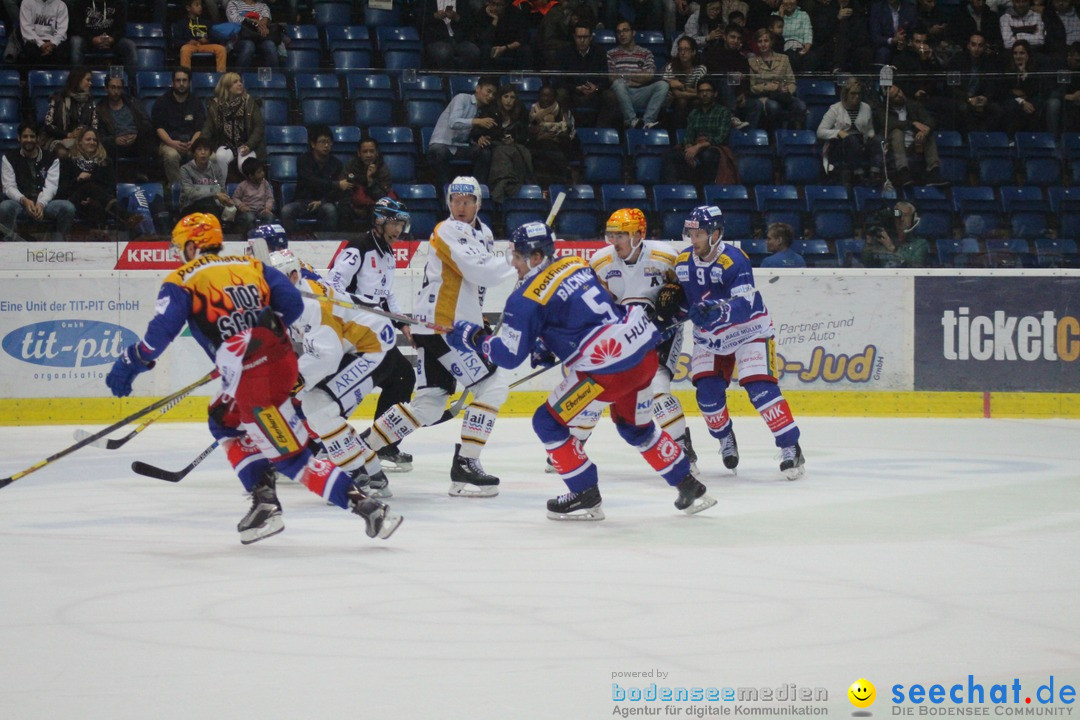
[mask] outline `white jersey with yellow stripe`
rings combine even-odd
[[[299,355],[299,368],[307,386],[311,386],[336,372],[346,354],[373,354],[376,366],[384,353],[395,345],[395,329],[389,320],[361,309],[344,308],[326,301],[305,296],[302,315],[289,327],[290,335],[295,342],[302,344],[302,351]],[[310,279],[301,279],[301,290],[332,299],[339,298],[339,294],[324,284]]]
[[[478,220],[473,226],[450,218],[438,224],[431,235],[423,282],[418,294],[413,314],[417,320],[449,327],[459,320],[477,324],[483,324],[482,310],[485,289],[515,278],[516,273],[505,259],[493,254],[494,240],[490,229]],[[432,330],[416,325],[413,329],[414,334],[433,334]]]
[[[677,255],[667,244],[657,241],[643,240],[637,261],[630,265],[619,258],[613,246],[606,246],[595,253],[590,262],[595,273],[617,302],[624,304],[640,304],[653,308],[660,289],[667,280],[672,277]]]

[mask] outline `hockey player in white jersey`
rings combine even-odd
[[[667,243],[646,240],[647,228],[645,215],[637,208],[615,210],[606,223],[605,236],[608,245],[594,254],[590,263],[601,283],[612,295],[616,302],[626,306],[640,305],[651,319],[654,315],[657,296],[664,284],[674,280],[674,267],[677,254]],[[659,426],[673,437],[683,448],[696,474],[696,458],[680,401],[671,392],[671,381],[682,347],[682,333],[680,328],[668,332],[658,347],[659,367],[652,385],[654,394],[653,415]],[[573,422],[572,433],[584,443],[601,417],[602,406],[588,408]]]
[[[396,332],[389,320],[361,309],[345,309],[330,302],[303,295],[303,314],[287,328],[294,344],[300,346],[298,363],[300,378],[294,391],[309,427],[318,435],[330,461],[349,474],[358,487],[372,497],[391,497],[388,482],[375,453],[358,435],[348,419],[366,395],[383,381],[388,367],[384,361],[386,353],[394,348]],[[302,292],[333,300],[338,299],[334,290],[316,280],[302,277],[300,261],[289,249],[274,251],[270,256],[271,265],[281,272]]]
[[[440,421],[458,381],[473,394],[473,401],[465,408],[460,443],[456,445],[451,471],[450,495],[458,497],[490,497],[498,494],[499,478],[486,472],[479,461],[480,454],[491,433],[500,408],[508,396],[509,385],[505,370],[499,370],[479,353],[459,350],[448,345],[443,336],[419,325],[412,330],[417,350],[417,390],[411,403],[399,403],[378,418],[364,437],[375,451],[403,438],[419,427]],[[450,327],[459,321],[483,325],[482,309],[486,288],[514,279],[517,275],[505,259],[494,254],[492,232],[477,216],[482,200],[480,183],[472,177],[457,177],[448,187],[447,195],[450,217],[436,226],[431,235],[423,282],[412,314],[420,321]]]

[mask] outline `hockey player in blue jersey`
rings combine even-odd
[[[514,368],[532,355],[534,364],[553,364],[556,358],[566,364],[567,376],[533,415],[533,427],[570,492],[547,502],[548,516],[553,519],[603,520],[597,470],[567,426],[592,402],[608,403],[619,434],[642,453],[643,457],[678,492],[675,507],[691,515],[715,504],[703,485],[691,475],[689,461],[679,445],[653,422],[651,384],[658,365],[656,348],[661,335],[640,306],[627,308],[613,303],[588,263],[575,255],[554,260],[554,237],[547,225],[533,222],[514,230],[512,263],[520,279],[507,301],[500,332],[493,337],[475,323],[457,322],[447,340],[459,350],[478,352],[499,367]]]
[[[723,242],[723,219],[721,210],[715,206],[701,206],[693,210],[685,220],[683,238],[693,245],[677,257],[675,269],[679,287],[665,288],[658,304],[658,318],[668,322],[687,310],[693,323],[694,350],[691,362],[691,377],[696,389],[696,398],[711,434],[720,440],[724,465],[734,471],[739,461],[738,448],[726,404],[726,393],[734,368],[738,367],[739,382],[746,390],[752,403],[765,420],[781,452],[780,469],[789,480],[797,479],[804,473],[804,460],[799,443],[800,431],[778,386],[773,323],[761,296],[755,287],[751,263],[743,251]]]

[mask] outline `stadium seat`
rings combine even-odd
[[[137,47],[136,50],[136,66],[137,70],[151,70],[165,66],[166,53],[164,49],[158,48]]]
[[[367,133],[379,146],[384,151],[392,151],[396,153],[403,153],[407,152],[416,155],[416,149],[413,128],[401,126],[372,126],[367,128]]]
[[[420,50],[404,49],[394,49],[383,52],[383,64],[387,71],[398,71],[414,69],[420,69],[422,62],[422,54]]]
[[[599,29],[594,31],[594,42],[600,46],[607,46],[607,50],[616,45],[616,39],[614,29]]]
[[[538,99],[539,91],[543,84],[543,78],[536,76],[504,76],[501,81],[514,87],[518,99],[525,104],[526,108],[530,108]]]
[[[863,239],[848,238],[835,240],[837,263],[838,267],[856,267],[861,266],[861,255],[865,242]]]
[[[289,115],[289,101],[285,99],[267,98],[262,100],[262,108],[264,123],[266,125],[283,125],[288,123]]]
[[[942,267],[970,267],[970,256],[984,251],[977,239],[968,237],[960,240],[950,240],[942,239],[937,241],[938,260]]]
[[[904,190],[907,198],[920,212],[933,210],[950,211],[953,206],[941,188],[930,186],[914,186]]]
[[[839,100],[836,84],[833,80],[825,80],[805,78],[801,78],[796,81],[797,85],[796,96],[808,104],[812,103],[831,105]]]
[[[319,68],[321,51],[315,49],[307,50],[296,49],[298,50],[289,49],[285,58],[284,67],[289,72],[309,71],[313,68]]]
[[[373,49],[373,43],[368,26],[361,25],[330,25],[321,27],[323,38],[323,48],[329,53],[336,49]]]
[[[207,98],[212,97],[218,83],[223,73],[212,72],[208,71],[199,71],[191,73],[191,86],[193,94],[198,96]]]
[[[68,70],[30,70],[27,74],[28,93],[30,98],[45,97],[57,92],[61,89],[66,81],[68,74]]]
[[[1030,185],[1046,186],[1059,185],[1062,181],[1062,169],[1060,161],[1056,158],[1030,157],[1021,160],[1024,172],[1025,184]]]
[[[171,88],[171,73],[165,71],[139,70],[136,74],[136,90],[139,97],[158,97]]]
[[[375,125],[383,125],[393,119],[394,100],[387,98],[369,98],[360,94],[353,105],[355,123],[359,126],[364,127]],[[432,122],[421,122],[418,124],[435,124]],[[438,114],[433,119],[438,120]]]
[[[1039,267],[1080,267],[1080,255],[1077,250],[1077,241],[1070,239],[1043,239],[1034,239],[1037,263]]]
[[[446,106],[445,102],[429,100],[413,100],[405,104],[405,114],[404,121],[405,125],[416,128],[429,126],[434,127]],[[385,116],[382,122],[390,120],[391,116]]]
[[[265,130],[265,138],[268,155],[279,154],[296,154],[308,151],[308,139],[306,126],[292,126],[266,125]]]
[[[360,128],[352,125],[338,125],[331,128],[334,143],[338,144],[347,145],[354,150],[358,144],[362,135]]]
[[[530,222],[544,222],[549,212],[549,205],[548,200],[544,198],[542,188],[538,185],[522,185],[514,196],[506,199],[502,207],[505,226],[508,234],[521,225]]]
[[[351,24],[351,9],[349,3],[325,2],[315,3],[312,9],[314,25],[319,26],[339,25],[343,26]],[[367,17],[376,13],[390,13],[394,11],[381,11],[370,8],[365,5],[364,12],[366,25],[373,25]],[[398,19],[401,17],[399,12]]]
[[[1016,154],[1007,134],[1003,132],[972,131],[967,134],[968,145],[971,158],[975,160],[992,157],[1001,158],[1012,158]]]
[[[408,79],[402,77],[399,81],[400,99],[404,101],[421,100],[434,100],[444,103],[448,102],[446,83],[442,76],[434,75],[419,75],[414,78]]]
[[[288,86],[288,79],[284,73],[272,72],[265,79],[261,79],[258,72],[244,72],[241,77],[247,90],[264,101],[269,98],[291,100],[291,93]]]
[[[835,252],[824,239],[799,240],[795,239],[792,244],[792,250],[802,255],[809,267],[834,267],[838,264]]]
[[[391,78],[388,74],[379,72],[353,72],[345,76],[345,80],[347,97],[370,99],[378,99],[393,100],[395,95]]]
[[[127,22],[125,28],[125,36],[133,40],[152,38],[164,38],[164,33],[163,26],[159,23],[149,23]]]
[[[300,104],[303,122],[308,125],[315,124],[336,125],[341,123],[341,101],[336,98],[314,98],[310,99],[303,99]]]
[[[817,142],[815,131],[811,130],[782,130],[775,130],[776,147],[777,155],[785,159],[793,155],[803,155],[812,157],[820,161],[821,154]]]
[[[400,200],[406,204],[409,209],[411,220],[410,234],[413,238],[422,240],[429,238],[435,226],[445,214],[445,206],[439,201],[436,189],[432,184],[422,184],[394,183],[392,187]]]
[[[416,158],[414,154],[408,153],[382,152],[381,154],[390,172],[392,180],[396,182],[410,182],[416,179]]]
[[[783,165],[784,171],[783,182],[798,185],[805,185],[821,182],[823,167],[820,157],[800,155],[784,156]]]
[[[1015,165],[1014,160],[1010,158],[990,157],[984,157],[977,160],[977,181],[983,185],[998,186],[1016,183]]]
[[[659,225],[658,237],[676,240],[681,240],[683,225],[686,215],[701,203],[695,188],[691,185],[656,185],[652,188],[654,208]]]
[[[662,179],[664,158],[670,147],[668,131],[663,129],[632,129],[626,130],[626,144],[628,153],[633,160],[635,172],[634,176],[637,182],[648,185],[658,184]]]
[[[834,240],[853,237],[854,231],[852,216],[848,210],[820,210],[813,212],[814,229],[813,233],[814,237],[829,240]]]
[[[883,195],[881,189],[861,186],[857,186],[853,188],[853,192],[856,211],[863,214],[870,213],[878,209],[891,202],[895,202],[895,198],[888,198]]]
[[[461,76],[463,75],[452,75],[449,79],[449,89],[451,97],[458,94],[473,94],[477,83],[480,77],[476,75]]]
[[[552,203],[561,191],[566,193],[566,199],[555,221],[555,229],[559,237],[588,238],[597,238],[598,219],[596,209],[596,200],[593,188],[588,185],[565,186],[554,184],[549,187],[549,195]]]
[[[339,72],[344,72],[373,68],[373,54],[371,50],[366,48],[336,49],[331,54],[333,67]]]
[[[21,104],[18,98],[10,97],[0,97],[0,123],[13,123],[17,124],[21,122]]]
[[[965,235],[979,238],[984,237],[1001,226],[1001,210],[994,195],[993,187],[959,187],[953,188],[953,200],[955,212],[960,213]]]
[[[22,81],[18,70],[14,69],[6,68],[0,70],[0,96],[9,97],[7,96],[17,97],[21,97],[22,93]]]
[[[640,185],[603,184],[601,188],[601,209],[605,215],[609,215],[616,210],[624,208],[636,208],[640,210],[648,217],[651,209],[648,202],[646,188]]]
[[[800,212],[803,207],[803,202],[799,200],[797,187],[791,185],[763,185],[755,188],[756,209],[760,212],[779,211]]]
[[[751,262],[754,267],[759,267],[762,260],[770,254],[766,247],[766,241],[760,238],[756,239],[751,238],[741,239],[732,238],[739,244],[740,249],[748,256]]]
[[[609,128],[579,128],[577,134],[583,156],[583,180],[588,183],[603,184],[614,184],[621,183],[623,178],[623,156],[617,130]]]
[[[268,174],[270,179],[280,182],[294,182],[297,178],[297,159],[295,155],[282,155],[271,155],[268,159]]]
[[[337,99],[341,97],[341,88],[338,76],[332,73],[314,73],[306,72],[293,74],[293,84],[295,97],[299,100],[326,98]],[[312,65],[308,67],[315,67],[318,65]]]
[[[852,201],[846,188],[839,185],[809,185],[804,188],[804,192],[807,211],[812,213],[821,210],[843,210],[850,213],[852,206]]]
[[[929,210],[924,212],[920,210],[918,214],[920,219],[916,233],[929,239],[948,239],[953,237],[953,212],[946,210]]]
[[[933,133],[941,162],[940,169],[943,178],[954,184],[966,184],[968,173],[968,149],[961,134],[955,131],[937,131]]]
[[[398,49],[421,50],[423,46],[417,28],[410,26],[381,26],[376,28],[375,34],[378,48],[384,54],[387,50]]]
[[[291,23],[286,26],[286,34],[289,39],[289,53],[295,50],[318,51],[321,49],[318,25],[313,25],[295,24]]]
[[[749,196],[748,188],[744,185],[707,185],[703,188],[705,204],[716,205],[722,209],[726,216],[729,210],[753,211],[755,207]]]
[[[769,142],[768,133],[764,130],[758,129],[756,130],[734,130],[730,132],[728,144],[734,153],[739,158],[750,155],[764,156],[770,158],[774,155]]]
[[[14,123],[0,123],[0,150],[4,150],[13,149],[18,147],[18,135],[17,130],[18,124]]]
[[[774,173],[773,162],[771,157],[751,155],[737,155],[736,163],[740,181],[748,185],[760,185],[774,182]]]

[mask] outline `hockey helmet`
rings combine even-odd
[[[639,232],[643,238],[647,230],[647,222],[644,213],[636,208],[626,208],[617,210],[607,219],[605,233],[627,233],[632,237]]]
[[[288,240],[286,232],[282,225],[276,224],[264,224],[253,228],[247,233],[247,237],[249,244],[248,254],[252,254],[250,241],[254,239],[261,238],[265,240],[268,251],[273,252],[286,249],[288,248]]]
[[[270,263],[272,267],[281,272],[291,281],[291,273],[295,271],[299,274],[301,269],[300,261],[289,249],[282,249],[270,253]]]
[[[482,200],[482,189],[480,183],[476,178],[468,176],[458,176],[449,184],[446,194],[446,198],[448,209],[450,205],[451,196],[458,194],[474,195],[476,202],[477,212],[480,209]]]
[[[720,231],[716,241],[710,243],[711,248],[715,248],[723,238],[724,226],[722,211],[716,205],[698,206],[692,210],[684,222],[683,231],[683,240],[691,242],[689,231],[696,229],[704,230],[711,236],[714,231]]]
[[[411,216],[405,204],[399,201],[389,197],[383,197],[376,202],[373,209],[373,212],[376,224],[380,225],[388,221],[394,221],[403,222],[404,226],[401,232],[406,233],[410,230],[411,222]]]
[[[174,227],[172,231],[172,242],[184,258],[184,249],[188,242],[193,242],[198,252],[205,252],[212,249],[220,249],[223,245],[223,234],[220,222],[216,216],[208,213],[193,213],[182,218]]]
[[[555,236],[550,227],[540,222],[531,222],[522,225],[515,229],[510,238],[515,252],[526,258],[530,257],[533,252],[539,252],[546,258],[553,258],[555,247]]]

